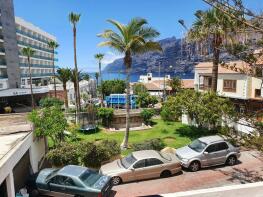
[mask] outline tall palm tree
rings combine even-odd
[[[134,18],[126,25],[120,23],[120,22],[113,20],[108,20],[108,22],[112,24],[117,29],[116,33],[114,30],[106,30],[102,33],[97,36],[105,39],[106,40],[98,45],[101,46],[107,46],[123,54],[124,54],[124,62],[126,69],[126,130],[123,142],[122,141],[121,147],[125,150],[128,146],[129,133],[130,125],[130,72],[132,64],[132,56],[138,54],[142,54],[146,52],[153,51],[163,51],[159,43],[151,40],[159,36],[159,32],[152,28],[147,26],[147,20],[140,18]]]
[[[80,17],[82,15],[71,12],[69,15],[69,20],[73,27],[73,36],[74,52],[74,60],[75,68],[75,72],[78,73],[77,58],[77,49],[76,44],[77,28],[77,25],[78,21],[79,23]],[[75,94],[77,99],[76,100],[76,111],[79,112],[81,107],[80,103],[80,99],[79,84],[78,75],[74,76],[76,77],[75,82],[76,80],[76,90]]]
[[[96,83],[97,88],[98,86],[99,73],[97,72],[95,73]]]
[[[78,86],[78,83],[80,79],[80,74],[79,70],[77,73],[75,69],[72,69],[70,75],[70,79],[72,83],[73,81],[75,96],[75,100],[76,112],[80,112],[78,111],[77,110],[77,103],[79,102],[78,97],[76,94]]]
[[[102,84],[102,80],[103,82],[102,77],[101,66],[101,62],[104,57],[104,54],[100,53],[96,54],[95,55],[95,59],[97,59],[99,64],[99,70],[100,80],[100,84]]]
[[[197,11],[195,15],[196,16],[196,20],[193,24],[191,29],[189,30],[188,35],[189,40],[195,41],[201,43],[201,45],[205,43],[206,44],[210,44],[213,50],[213,57],[212,80],[212,91],[216,92],[217,90],[218,67],[220,59],[221,48],[224,42],[231,41],[231,32],[234,32],[236,24],[231,18],[223,13],[217,9],[211,9],[206,11]]]
[[[52,52],[53,58],[52,56],[53,62],[53,71],[54,85],[55,97],[57,97],[56,84],[56,80],[55,65],[55,49],[59,47],[59,44],[57,42],[53,41],[49,41],[48,44],[49,48],[53,49],[52,50]]]
[[[27,57],[28,66],[29,70],[30,85],[31,97],[31,104],[33,110],[35,107],[34,97],[33,93],[32,82],[31,64],[31,58],[34,54],[35,52],[32,48],[28,47],[22,49],[22,54]]]
[[[68,100],[67,89],[66,84],[71,78],[71,70],[68,68],[59,68],[57,71],[57,75],[58,73],[57,77],[62,83],[63,84],[64,98],[65,107],[68,108]]]

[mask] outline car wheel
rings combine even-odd
[[[171,176],[173,174],[168,170],[166,170],[164,171],[160,174],[161,179],[162,178],[166,178]]]
[[[201,167],[200,162],[198,161],[194,161],[190,163],[192,164],[189,165],[189,169],[193,172],[199,171]]]
[[[112,177],[111,181],[113,185],[119,185],[122,181],[120,177],[116,176],[114,177]]]
[[[237,160],[237,158],[236,157],[232,155],[233,156],[229,156],[226,162],[227,165],[232,166],[236,164]]]

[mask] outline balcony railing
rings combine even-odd
[[[199,89],[202,90],[211,90],[212,86],[211,85],[199,84]]]
[[[36,49],[44,51],[51,53],[53,53],[53,51],[52,50],[37,46],[27,43],[26,43],[22,41],[18,41],[18,44],[23,45],[27,47],[33,47],[31,48]]]
[[[48,77],[53,76],[53,73],[34,73],[33,72],[32,77],[38,77],[47,76]],[[28,72],[27,74],[21,74],[21,77],[29,77],[29,76]]]
[[[31,56],[34,58],[46,60],[53,61],[53,58],[42,56],[36,55]],[[58,61],[58,59],[56,58],[54,58],[54,61]],[[22,56],[25,56],[21,53],[18,53]]]
[[[34,39],[45,43],[48,44],[46,43],[50,42],[37,36],[31,34],[18,29],[17,28],[16,32],[26,36]]]
[[[42,68],[53,68],[53,65],[49,65],[35,64],[31,64],[31,67]],[[26,63],[20,63],[19,66],[22,67],[28,67],[28,64]],[[55,65],[55,68],[57,68],[59,67]]]

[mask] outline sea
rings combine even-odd
[[[178,77],[182,79],[194,79],[194,74],[192,73],[177,73],[171,72],[173,73],[153,73],[153,77],[163,77],[165,75],[169,75],[172,77],[170,78],[177,77]],[[126,74],[122,73],[106,72],[102,72],[102,76],[103,80],[111,80],[116,79],[125,80],[126,78]],[[145,75],[148,73],[132,73],[130,77],[130,82],[138,82],[140,75]],[[89,73],[89,75],[93,78],[95,78],[95,73]]]

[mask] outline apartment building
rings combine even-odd
[[[0,0],[0,90],[6,89],[29,88],[30,81],[29,80],[29,70],[26,57],[21,53],[22,49],[26,47],[31,47],[35,52],[34,56],[32,57],[31,62],[32,83],[34,87],[40,86],[44,86],[48,85],[49,79],[51,75],[52,77],[53,60],[58,61],[55,57],[57,52],[53,53],[53,50],[48,47],[48,41],[56,41],[56,38],[48,33],[42,30],[38,27],[26,21],[21,18],[14,16],[14,11],[13,4],[12,0]]]

